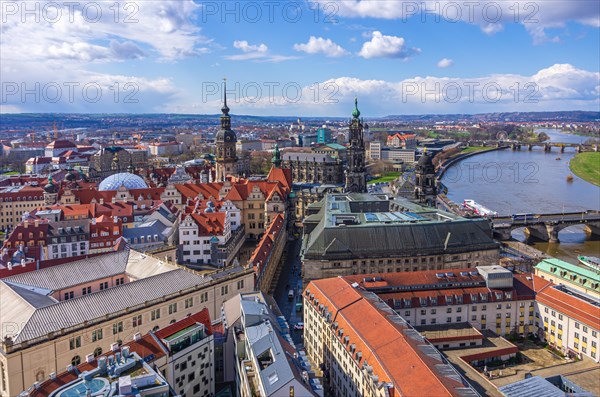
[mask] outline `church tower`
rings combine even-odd
[[[277,144],[275,144],[274,153],[274,154],[272,158],[272,165],[276,168],[281,168],[282,161],[281,156],[281,154]]]
[[[417,163],[415,171],[415,198],[421,203],[432,207],[436,207],[437,195],[437,187],[435,167],[432,160],[432,156],[428,155],[426,148],[423,154]]]
[[[355,99],[355,108],[352,113],[353,117],[349,126],[349,145],[347,149],[347,162],[345,188],[345,192],[366,192],[366,178],[365,155],[365,147],[363,133],[363,125],[357,105],[357,99]]]
[[[224,102],[222,109],[222,114],[220,118],[221,127],[216,136],[216,177],[217,181],[223,181],[227,175],[237,176],[237,161],[236,146],[237,138],[235,132],[231,128],[231,118],[229,114],[229,110],[226,99],[226,83],[225,80],[223,84]]]

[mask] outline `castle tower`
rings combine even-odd
[[[352,119],[349,128],[349,145],[347,149],[347,162],[345,188],[345,192],[366,192],[366,178],[365,155],[365,149],[363,133],[363,124],[360,118],[360,112],[357,106],[357,99],[355,99],[355,108],[352,113]]]
[[[227,175],[237,175],[237,161],[236,146],[237,138],[235,132],[231,128],[231,118],[229,114],[229,109],[226,100],[226,83],[224,79],[223,87],[224,99],[221,118],[220,116],[221,127],[216,136],[216,177],[217,181],[223,181]]]
[[[437,196],[437,190],[435,166],[432,161],[432,156],[428,155],[426,148],[423,154],[417,163],[415,173],[415,197],[419,202],[433,207],[436,206]]]

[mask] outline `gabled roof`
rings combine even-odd
[[[287,168],[278,168],[273,166],[269,172],[267,179],[269,181],[275,181],[280,183],[286,190],[286,191],[290,191],[292,186],[292,176],[291,169]]]

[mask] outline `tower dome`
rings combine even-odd
[[[105,178],[99,185],[99,191],[107,191],[116,190],[123,186],[128,189],[143,189],[148,187],[144,180],[140,176],[130,173],[118,173]]]
[[[56,193],[57,190],[55,185],[54,185],[52,176],[50,175],[48,178],[48,184],[44,186],[44,191],[51,194]]]

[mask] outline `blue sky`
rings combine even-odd
[[[195,2],[175,1],[117,2],[120,12],[116,16],[114,2],[82,2],[70,9],[66,3],[39,2],[39,7],[27,15],[21,2],[2,1],[0,42],[2,95],[0,106],[2,112],[143,112],[218,113],[221,78],[228,77],[230,105],[233,113],[258,115],[343,116],[351,110],[354,96],[358,96],[364,115],[564,110],[599,110],[600,82],[600,4],[599,0],[497,2],[485,0],[475,2],[367,0],[328,0],[284,2],[222,1]]]

